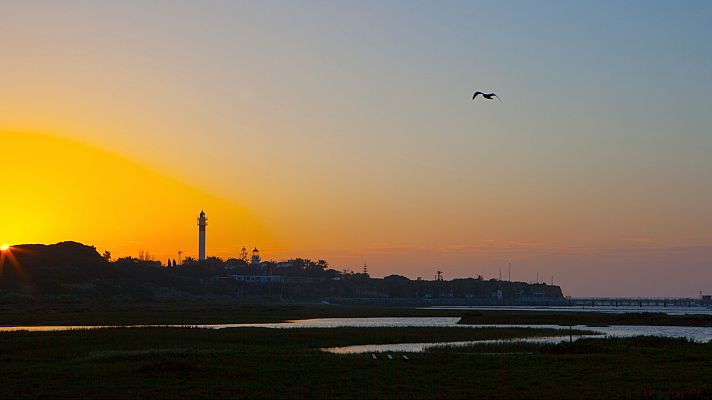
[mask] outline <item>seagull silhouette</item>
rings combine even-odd
[[[473,96],[472,99],[473,100],[479,95],[481,94],[483,97],[489,100],[492,100],[494,96],[495,97],[499,100],[501,101],[501,99],[494,93],[486,93],[478,91],[476,91]]]

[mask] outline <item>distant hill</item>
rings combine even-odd
[[[27,267],[31,265],[39,265],[50,262],[56,265],[70,265],[80,263],[99,263],[105,261],[93,246],[89,246],[73,241],[67,241],[49,245],[39,244],[25,244],[12,246],[12,251],[15,257]]]
[[[33,244],[14,245],[11,249],[11,256],[7,257],[0,283],[10,282],[14,284],[21,283],[32,285],[39,283],[56,282],[81,282],[96,278],[107,268],[107,261],[99,255],[95,247],[85,245],[71,241],[67,241],[51,245]],[[12,262],[12,258],[16,259],[16,264]]]

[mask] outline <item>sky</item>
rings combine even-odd
[[[712,292],[712,99],[712,24],[712,3],[705,1],[446,1],[259,1],[1,1],[0,6],[0,208],[3,212],[0,242],[14,244],[77,240],[122,257],[148,250],[157,260],[197,255],[197,216],[202,208],[208,216],[207,253],[224,258],[237,256],[242,245],[260,248],[263,259],[324,258],[336,269],[360,270],[366,261],[372,277],[393,274],[432,279],[438,269],[448,278],[505,276],[511,261],[513,281],[552,280],[571,296],[691,296]],[[470,100],[474,90],[497,92],[502,101]]]

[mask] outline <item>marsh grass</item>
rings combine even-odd
[[[494,343],[464,347],[430,349],[422,353],[410,353],[407,361],[395,353],[393,361],[384,357],[373,360],[369,354],[335,355],[320,351],[321,347],[376,343],[479,340],[518,336],[551,336],[550,330],[530,330],[479,328],[357,328],[276,330],[258,328],[215,330],[171,328],[139,329],[124,328],[89,331],[0,334],[0,398],[188,398],[474,398],[520,399],[525,398],[709,398],[712,393],[709,378],[712,374],[712,345],[660,338],[605,339],[583,339],[571,344],[549,345],[526,343]]]
[[[150,348],[152,349],[132,350],[107,350],[91,352],[84,357],[76,360],[78,361],[99,362],[133,361],[137,360],[156,359],[164,357],[190,358],[196,356],[212,356],[227,353],[233,353],[236,351],[230,350],[224,350],[214,349],[204,350],[189,348],[176,348],[162,349]]]

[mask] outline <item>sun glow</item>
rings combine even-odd
[[[0,132],[0,144],[13,151],[5,151],[0,166],[4,170],[11,170],[3,183],[14,195],[0,196],[0,208],[13,210],[0,224],[0,236],[10,243],[54,243],[66,240],[72,240],[96,246],[99,251],[109,250],[115,257],[136,256],[142,250],[148,250],[160,261],[177,257],[177,250],[184,250],[186,255],[197,256],[197,229],[194,225],[197,214],[203,209],[221,223],[210,227],[207,246],[210,255],[228,257],[238,253],[240,244],[252,241],[260,243],[269,242],[260,225],[246,208],[196,188],[117,155],[91,146],[53,136],[36,134],[13,134]]]
[[[8,250],[10,246],[8,245],[10,244],[2,244],[4,245],[0,246],[0,251],[4,251]]]

